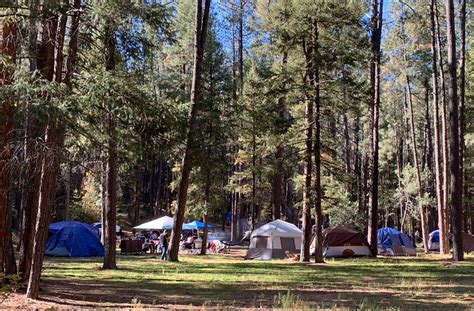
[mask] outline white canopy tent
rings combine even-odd
[[[172,229],[174,224],[173,218],[168,216],[164,216],[159,218],[142,224],[138,226],[134,227],[134,229],[145,230],[155,230]]]
[[[299,253],[301,248],[301,243],[303,232],[293,224],[280,220],[275,220],[260,227],[254,230],[251,235],[249,248],[246,257],[248,259],[256,259],[265,260],[277,258],[286,258],[286,251],[294,253]]]

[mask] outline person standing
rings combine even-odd
[[[168,239],[168,232],[166,229],[159,237],[161,249],[162,254],[161,256],[161,260],[167,260]]]

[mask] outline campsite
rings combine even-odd
[[[471,310],[474,305],[474,23],[474,0],[380,0],[352,1],[330,0],[0,0],[0,310],[124,309],[205,310]]]

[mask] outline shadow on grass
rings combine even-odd
[[[214,258],[190,259],[195,261],[180,263],[162,262],[155,258],[128,256],[120,256],[118,263],[121,270],[100,270],[101,258],[76,260],[55,258],[48,261],[44,280],[42,296],[44,300],[65,304],[88,306],[95,306],[99,303],[106,303],[100,306],[113,306],[117,304],[129,304],[133,299],[144,304],[179,305],[222,305],[240,307],[270,307],[274,305],[276,295],[290,291],[312,307],[357,307],[363,302],[382,307],[399,307],[405,309],[442,309],[467,308],[474,289],[472,278],[474,267],[471,263],[446,265],[437,260],[419,260],[393,259],[329,261],[327,265],[289,264],[283,261],[258,262],[254,261],[227,261],[213,262]]]

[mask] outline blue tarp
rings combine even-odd
[[[191,222],[183,224],[183,229],[188,230],[204,230],[204,222],[194,221],[192,222]],[[215,228],[213,225],[209,224],[208,225],[208,230],[215,230]]]
[[[439,230],[435,230],[433,231],[429,234],[430,240],[433,243],[439,243],[440,239],[439,241]]]
[[[104,249],[101,243],[100,244],[98,229],[88,224],[74,221],[64,221],[51,224],[49,227],[49,238],[46,245],[45,255],[50,256],[79,257],[104,256]]]
[[[392,245],[399,246],[403,246],[411,248],[414,248],[413,244],[409,236],[396,230],[392,228],[385,227],[378,229],[377,233],[378,247],[384,250],[386,250],[392,247]]]

